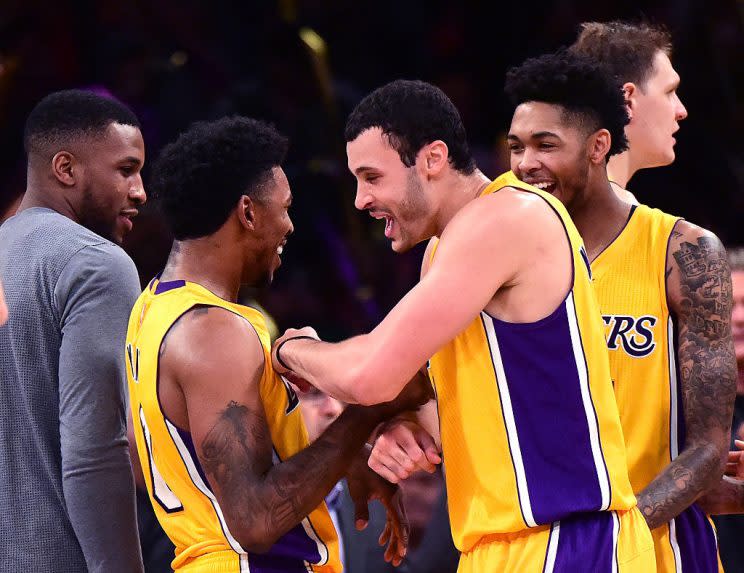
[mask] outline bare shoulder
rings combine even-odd
[[[720,304],[729,305],[731,296],[730,271],[724,246],[715,234],[708,230],[681,219],[675,225],[671,234],[667,256],[666,282],[671,305],[676,312],[687,313],[690,309],[707,301],[712,305],[715,300]]]
[[[213,306],[197,306],[182,315],[173,325],[162,342],[160,351],[161,367],[174,369],[180,372],[197,371],[214,367],[224,367],[233,368],[250,367],[260,361],[263,365],[264,356],[260,341],[256,332],[247,319],[224,308]]]

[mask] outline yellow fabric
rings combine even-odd
[[[577,561],[582,564],[583,569],[560,567],[560,556],[558,561],[548,555],[548,550],[551,527],[546,525],[510,534],[496,534],[485,538],[470,551],[462,554],[457,573],[483,573],[487,572],[520,573],[542,573],[547,570],[557,573],[573,573],[577,571],[590,571],[594,573],[652,573],[656,570],[653,546],[650,533],[642,516],[636,507],[630,510],[617,512],[619,525],[617,537],[616,570],[611,566],[606,571],[597,569],[588,564],[588,560],[596,559],[596,548],[590,545],[573,547],[572,558],[574,566]],[[559,533],[556,554],[567,550],[566,546],[561,546]],[[582,551],[587,551],[586,562],[583,558]]]
[[[251,555],[240,557],[245,552],[229,534],[217,501],[200,479],[189,454],[176,428],[161,411],[157,390],[158,356],[162,340],[177,319],[195,305],[218,306],[245,318],[256,330],[264,350],[265,364],[259,390],[266,414],[276,458],[286,459],[308,445],[307,435],[296,400],[289,400],[293,395],[272,369],[269,336],[262,314],[255,309],[225,301],[196,283],[186,283],[181,287],[155,294],[158,281],[154,280],[138,299],[131,313],[127,336],[127,376],[138,452],[151,501],[161,525],[176,547],[176,555],[172,565],[174,569],[188,571],[244,571]],[[326,507],[323,503],[304,520],[303,527],[310,537],[315,537],[322,561],[311,570],[322,572],[341,572],[337,536]],[[146,426],[151,438],[146,443],[144,431]],[[158,499],[154,498],[154,480],[157,485]],[[152,477],[159,473],[163,481]]]
[[[675,368],[676,350],[674,343],[674,326],[667,303],[666,284],[666,263],[669,238],[678,218],[642,204],[637,206],[620,234],[592,263],[594,285],[604,322],[610,360],[610,368],[626,443],[630,481],[634,492],[639,493],[679,454],[683,438],[683,415]],[[676,571],[675,560],[669,525],[663,525],[652,532],[656,548],[658,572],[663,573]]]
[[[517,480],[497,379],[485,326],[486,314],[482,313],[463,332],[437,352],[430,362],[430,373],[436,390],[446,471],[450,518],[455,545],[462,551],[469,551],[485,536],[497,533],[519,532],[529,527],[521,511]],[[506,186],[514,187],[536,194],[547,202],[562,221],[570,241],[574,270],[572,293],[588,374],[589,390],[596,414],[602,460],[609,475],[610,495],[608,510],[627,510],[636,504],[628,479],[625,451],[617,407],[611,384],[602,322],[589,276],[588,263],[582,254],[583,242],[562,204],[549,194],[523,183],[510,172],[493,181],[482,194],[493,193]],[[535,348],[535,360],[540,361],[540,348]],[[556,412],[545,412],[545,416],[554,416]],[[550,482],[541,487],[551,488]]]

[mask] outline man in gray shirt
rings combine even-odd
[[[119,246],[145,196],[140,171],[144,161],[144,143],[135,114],[118,102],[84,91],[70,90],[47,95],[34,109],[27,120],[24,141],[28,159],[27,191],[17,213],[0,227],[0,274],[10,315],[0,334],[0,571],[92,572],[142,572],[135,514],[135,497],[126,437],[124,347],[129,312],[140,291],[135,265]]]

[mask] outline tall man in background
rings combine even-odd
[[[135,515],[134,487],[126,439],[125,396],[123,350],[128,314],[139,292],[138,276],[133,262],[118,245],[132,226],[132,219],[146,199],[140,174],[145,158],[144,145],[137,117],[121,103],[90,93],[75,90],[53,93],[39,102],[28,117],[23,138],[28,160],[26,193],[17,214],[0,226],[0,275],[5,288],[10,320],[0,331],[0,442],[0,513],[4,517],[0,544],[0,569],[6,571],[53,571],[134,572],[142,570]]]

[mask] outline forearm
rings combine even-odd
[[[325,496],[342,477],[380,419],[374,413],[356,406],[350,406],[341,415],[321,436],[306,448],[278,464],[272,465],[266,473],[257,479],[250,477],[251,467],[239,467],[249,462],[248,458],[233,458],[234,462],[226,461],[225,453],[212,446],[208,437],[204,447],[205,469],[217,479],[220,485],[221,505],[231,508],[228,517],[230,527],[239,533],[239,539],[254,551],[266,551],[281,536],[299,523],[322,502]]]
[[[67,447],[63,452],[63,493],[69,517],[76,535],[84,554],[89,571],[102,573],[115,572],[129,573],[143,570],[137,527],[135,504],[135,491],[126,442],[123,437],[114,444],[96,448],[86,447],[79,448],[73,453],[74,448]]]
[[[645,518],[650,529],[655,529],[675,517],[694,502],[706,490],[715,484],[721,478],[724,466],[720,447],[712,443],[702,443],[686,449],[657,476],[638,496],[638,506]]]
[[[386,368],[379,368],[384,362],[381,358],[377,359],[370,335],[361,335],[339,343],[330,343],[306,339],[291,339],[281,346],[277,354],[284,366],[322,391],[342,401],[353,404],[376,404],[394,399],[415,372],[399,373],[395,364],[386,363]]]
[[[732,478],[728,476],[724,476],[716,485],[716,486],[702,495],[697,502],[706,513],[710,515],[737,514],[744,512],[744,481]]]

